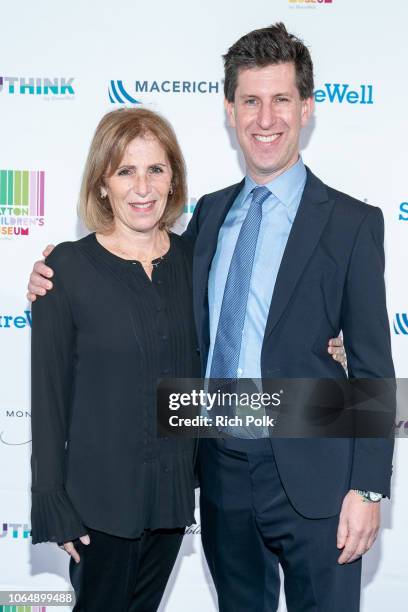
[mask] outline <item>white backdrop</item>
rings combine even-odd
[[[0,252],[2,264],[0,312],[0,589],[67,589],[67,556],[54,545],[31,546],[29,518],[29,467],[30,441],[29,356],[30,317],[25,295],[28,272],[46,244],[78,238],[85,232],[76,219],[76,204],[81,173],[91,136],[100,117],[130,97],[165,115],[175,127],[187,161],[190,199],[185,208],[190,213],[196,199],[202,194],[242,179],[243,168],[233,135],[227,128],[223,108],[221,55],[242,33],[281,20],[310,45],[315,65],[317,99],[315,116],[302,141],[302,154],[306,163],[327,183],[381,208],[385,214],[388,300],[395,364],[399,377],[408,376],[408,300],[405,280],[408,267],[408,199],[406,177],[406,101],[408,97],[406,24],[408,13],[405,3],[365,0],[252,0],[248,3],[227,0],[139,2],[135,0],[56,3],[51,0],[23,1],[0,5],[0,222]],[[383,529],[373,550],[364,558],[362,611],[401,610],[408,599],[406,515],[408,494],[404,487],[404,467],[408,459],[408,444],[401,438],[396,447],[392,502],[383,502]],[[187,535],[161,609],[168,612],[216,610],[215,596],[202,553],[198,526]]]

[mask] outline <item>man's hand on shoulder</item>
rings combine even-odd
[[[340,515],[339,524],[337,534],[337,548],[343,549],[338,561],[340,564],[349,563],[356,560],[371,548],[377,536],[380,525],[380,502],[371,502],[365,499],[361,494],[354,490],[350,490],[344,498]]]
[[[28,285],[28,290],[27,297],[29,301],[34,302],[37,296],[44,296],[48,290],[52,289],[53,285],[49,279],[53,276],[54,273],[52,269],[45,265],[43,261],[38,261],[34,264],[32,273],[31,273]],[[43,257],[48,257],[54,248],[54,245],[48,245],[43,252]]]

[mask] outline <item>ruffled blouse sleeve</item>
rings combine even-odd
[[[75,328],[68,297],[63,287],[64,271],[64,264],[70,257],[61,244],[45,262],[54,269],[53,288],[46,296],[37,298],[32,307],[31,380],[32,389],[31,398],[32,448],[31,466],[32,470],[32,502],[31,519],[33,544],[46,541],[57,542],[71,541],[87,533],[64,488],[65,461],[72,387],[75,344]]]

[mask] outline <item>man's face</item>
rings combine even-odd
[[[238,81],[233,104],[226,101],[225,106],[231,126],[235,128],[238,140],[244,155],[249,175],[259,184],[265,184],[281,174],[298,160],[300,130],[307,122],[313,111],[313,98],[301,100],[296,83],[294,63],[271,64],[263,68],[240,69],[238,76]]]

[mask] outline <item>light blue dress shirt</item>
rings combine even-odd
[[[266,185],[275,197],[270,196],[263,205],[262,219],[252,272],[238,368],[237,377],[261,379],[261,352],[266,324],[276,280],[279,269],[290,231],[300,203],[306,180],[306,170],[301,158],[293,166]],[[233,203],[219,232],[217,247],[210,270],[208,284],[208,292],[210,327],[210,345],[206,373],[206,378],[210,375],[213,350],[228,271],[238,236],[252,199],[251,190],[258,185],[247,175],[244,186]]]

